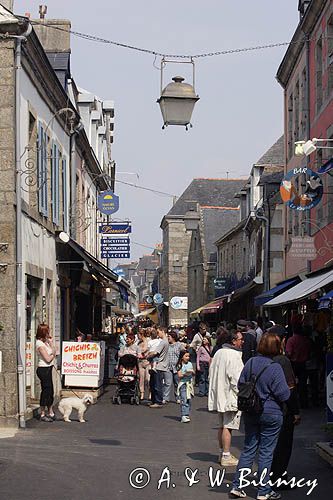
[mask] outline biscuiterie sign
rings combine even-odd
[[[101,352],[99,343],[93,342],[63,342],[62,347],[62,364],[61,371],[62,375],[85,375],[89,376],[94,375],[99,375],[100,367],[100,354]]]

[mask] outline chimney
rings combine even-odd
[[[39,5],[39,19],[32,20],[39,24],[33,24],[36,33],[45,51],[55,53],[70,52],[70,34],[71,24],[70,20],[58,19],[50,19],[46,18],[47,9],[47,5]]]
[[[299,0],[298,7],[299,12],[300,16],[300,21],[302,20],[310,3],[311,3],[311,0]]]

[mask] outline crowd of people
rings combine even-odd
[[[191,421],[191,400],[194,395],[194,387],[198,386],[197,397],[208,397],[208,410],[218,412],[218,426],[219,464],[224,467],[237,466],[237,471],[234,477],[231,495],[237,499],[247,496],[240,486],[239,471],[244,468],[251,468],[258,453],[258,478],[266,469],[266,476],[278,485],[274,492],[269,485],[259,486],[257,500],[281,498],[278,490],[290,487],[286,473],[292,450],[294,427],[300,423],[300,407],[305,409],[309,405],[308,384],[309,379],[312,405],[318,405],[318,392],[319,374],[315,373],[316,365],[316,348],[307,330],[301,323],[293,325],[293,336],[288,336],[287,329],[270,321],[264,326],[262,322],[240,320],[234,325],[219,326],[211,335],[205,322],[192,325],[192,329],[153,327],[127,327],[120,340],[119,358],[125,354],[133,354],[138,357],[141,399],[150,399],[150,409],[161,408],[171,401],[173,391],[176,403],[180,404],[180,421],[185,424]],[[243,420],[245,434],[244,447],[239,459],[231,454],[232,433],[239,428]],[[246,394],[249,399],[249,390],[255,393],[260,409],[240,411],[240,394]]]
[[[292,450],[294,427],[300,423],[300,408],[307,408],[311,399],[312,406],[317,406],[320,382],[320,358],[323,354],[323,344],[315,341],[309,327],[300,321],[292,324],[292,335],[281,325],[243,320],[239,320],[236,324],[220,325],[215,332],[210,333],[206,323],[196,322],[186,329],[179,327],[166,328],[159,326],[127,325],[118,339],[118,362],[124,355],[131,355],[136,358],[138,369],[138,382],[141,401],[147,400],[151,409],[159,409],[173,400],[180,406],[180,423],[191,422],[191,402],[197,386],[196,397],[207,398],[208,410],[218,412],[218,430],[219,462],[222,467],[237,467],[230,494],[237,499],[247,496],[240,485],[240,470],[251,467],[258,454],[258,477],[265,473],[272,483],[276,483],[278,487],[274,490],[267,484],[259,485],[257,500],[278,499],[282,496],[277,490],[289,487],[287,473]],[[37,374],[41,382],[41,421],[54,421],[52,371],[56,356],[56,350],[48,325],[38,325],[36,346],[38,361]],[[243,450],[239,459],[231,453],[232,433],[239,428],[243,420],[245,437]],[[82,334],[78,330],[77,341],[83,341]],[[311,398],[308,393],[309,386]]]

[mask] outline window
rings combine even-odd
[[[68,204],[67,183],[67,162],[65,156],[62,160],[62,191],[63,197],[62,195],[63,203],[63,227],[65,232],[68,232],[69,228],[68,227]]]
[[[38,124],[37,149],[37,164],[38,184],[37,182],[38,190],[38,203],[39,211],[43,216],[48,217],[48,206],[47,193],[48,189],[47,180],[47,143],[48,141],[47,136],[41,123]]]
[[[293,94],[291,93],[288,100],[288,158],[291,159],[294,153],[293,129]]]
[[[327,28],[327,54],[328,72],[327,95],[329,96],[331,93],[333,89],[333,14],[332,14],[328,21]]]
[[[59,168],[60,154],[59,149],[56,143],[53,143],[52,149],[51,164],[51,192],[52,214],[52,222],[57,225],[59,225],[59,207],[60,203],[59,182]]]
[[[299,120],[300,112],[299,114],[300,102],[300,88],[299,81],[297,81],[295,86],[294,101],[294,141],[296,141],[300,140],[299,124]]]
[[[322,47],[322,37],[320,37],[317,43],[316,48],[316,95],[317,113],[319,113],[321,109],[323,100],[322,76],[323,69],[322,56],[323,58]]]
[[[300,140],[302,140],[306,137],[307,127],[308,114],[307,91],[307,75],[305,67],[302,72],[301,79],[301,93],[300,97],[301,101],[301,114],[300,131],[301,135]]]

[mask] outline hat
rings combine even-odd
[[[267,330],[267,333],[275,334],[281,338],[284,338],[287,334],[287,330],[281,325],[274,325]]]
[[[238,320],[237,323],[237,327],[240,328],[244,328],[248,325],[248,321],[244,320]]]

